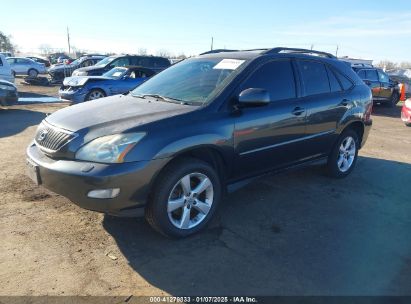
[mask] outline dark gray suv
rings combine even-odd
[[[145,215],[150,224],[162,234],[175,237],[184,237],[199,231],[209,222],[226,191],[231,191],[259,176],[312,162],[324,161],[330,175],[339,178],[347,176],[355,166],[358,150],[365,144],[371,125],[372,94],[370,90],[350,67],[329,54],[310,50],[276,48],[259,50],[205,53],[172,66],[136,88],[129,95],[119,95],[65,108],[50,115],[39,126],[34,140],[27,149],[28,174],[37,183],[67,197],[83,208],[121,216]]]

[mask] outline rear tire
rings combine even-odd
[[[200,231],[205,227],[212,217],[221,199],[222,188],[219,176],[213,168],[207,163],[194,158],[184,158],[171,163],[161,174],[157,180],[145,211],[145,215],[146,219],[153,228],[165,236],[176,238],[181,238],[189,236]]]
[[[34,69],[30,69],[29,71],[28,69],[28,75],[29,77],[33,77],[33,78],[37,77],[39,73],[38,71]]]
[[[389,102],[388,103],[389,106],[391,107],[395,107],[399,101],[400,97],[399,93],[395,91],[394,91],[391,97]]]
[[[351,173],[355,166],[357,159],[359,146],[360,146],[358,133],[351,129],[348,129],[341,134],[332,151],[328,158],[327,167],[328,174],[332,177],[337,178],[343,178],[347,176]]]

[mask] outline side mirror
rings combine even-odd
[[[266,105],[270,103],[270,97],[269,93],[265,89],[255,88],[250,88],[243,91],[239,94],[238,100],[240,105],[249,106],[249,107],[256,106],[262,106]]]

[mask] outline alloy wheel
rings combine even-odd
[[[350,136],[347,136],[342,142],[339,149],[339,155],[337,161],[338,169],[342,172],[347,172],[351,167],[355,159],[356,153],[356,144],[354,139]]]
[[[214,190],[213,185],[209,177],[204,174],[196,172],[197,173],[191,173],[186,175],[179,180],[172,189],[167,202],[167,211],[170,222],[178,229],[192,229],[201,223],[207,216],[213,203],[214,197]]]
[[[99,91],[92,91],[89,96],[89,100],[93,100],[105,97],[103,93]]]

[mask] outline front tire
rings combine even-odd
[[[106,97],[106,96],[105,92],[99,89],[92,89],[87,95],[85,99],[87,101],[94,100]]]
[[[347,176],[351,173],[355,166],[357,160],[358,154],[358,150],[360,145],[358,133],[351,129],[348,129],[341,134],[330,155],[328,159],[327,168],[330,176],[336,178],[343,178]]]
[[[180,238],[186,237],[198,232],[205,227],[212,217],[221,199],[221,182],[219,177],[215,170],[207,163],[197,159],[191,158],[184,158],[176,161],[168,166],[160,175],[154,187],[153,192],[145,211],[145,216],[150,225],[156,230],[162,234],[169,237]]]

